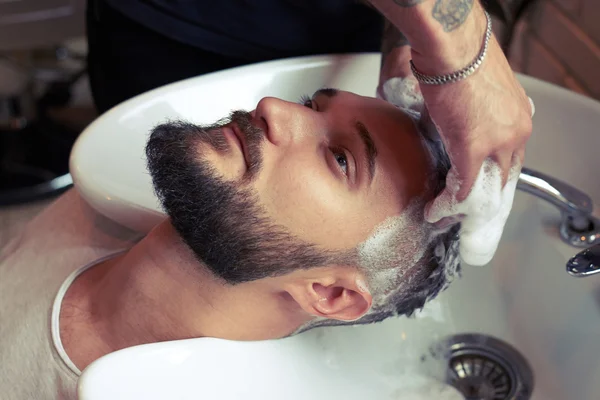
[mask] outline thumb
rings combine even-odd
[[[457,203],[455,195],[452,191],[446,188],[436,197],[425,205],[425,220],[430,223],[438,225],[441,227],[451,221],[459,218],[457,207]]]
[[[472,177],[467,181],[461,179],[455,165],[453,165],[450,169],[446,177],[446,185],[443,191],[438,194],[435,198],[426,205],[425,210],[425,218],[428,223],[438,223],[444,218],[452,217],[457,218],[459,213],[458,207],[458,203],[466,198],[471,187],[476,177]]]

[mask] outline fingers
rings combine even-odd
[[[516,150],[513,155],[512,165],[518,164],[520,167],[523,166],[525,158],[525,154],[526,150],[524,146],[519,149]]]
[[[448,173],[446,179],[446,187],[437,197],[428,203],[425,208],[425,218],[427,222],[442,226],[446,225],[454,220],[460,219],[458,207],[460,203],[466,199],[478,176],[482,165],[471,164],[462,161],[452,167]],[[464,168],[465,173],[461,178],[458,168]],[[477,171],[475,174],[471,173],[475,170]]]
[[[505,186],[509,178],[510,172],[512,168],[513,162],[513,152],[512,151],[508,152],[505,152],[501,155],[499,154],[493,157],[493,161],[497,164],[500,170],[501,178],[501,187]]]
[[[456,215],[457,215],[456,206],[457,203],[453,192],[447,188],[446,188],[434,199],[425,206],[425,220],[430,223],[442,226]]]
[[[484,160],[484,156],[473,156],[460,159],[456,156],[452,161],[454,173],[456,174],[452,180],[452,183],[447,177],[447,185],[453,185],[454,187],[447,188],[454,191],[456,200],[460,202],[466,199],[479,175],[483,165]]]
[[[460,222],[465,218],[465,214],[461,213],[455,215],[444,217],[435,223],[436,227],[440,230],[444,230],[450,226],[454,225]]]

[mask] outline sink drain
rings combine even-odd
[[[462,393],[466,400],[528,400],[531,395],[534,383],[533,374],[527,362],[520,353],[508,344],[490,336],[475,334],[463,334],[450,337],[432,348],[432,354],[437,358],[442,358],[447,361],[446,381]]]

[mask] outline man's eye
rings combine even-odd
[[[348,173],[348,160],[346,155],[343,151],[335,149],[332,152],[336,162],[337,162],[340,168],[346,176]]]
[[[313,101],[308,95],[304,95],[300,97],[299,103],[302,105],[308,108],[314,109],[313,108]]]

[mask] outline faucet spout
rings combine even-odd
[[[586,216],[591,215],[593,208],[593,204],[591,199],[588,195],[577,189],[559,180],[539,172],[526,168],[522,168],[518,183],[517,188],[528,193],[532,194],[545,200],[556,206],[562,211],[574,216]]]
[[[516,188],[545,200],[554,205],[560,210],[563,216],[563,222],[560,229],[561,236],[564,241],[576,247],[586,247],[600,240],[600,220],[592,216],[593,208],[593,202],[588,195],[576,188],[562,181],[532,169],[523,168]]]

